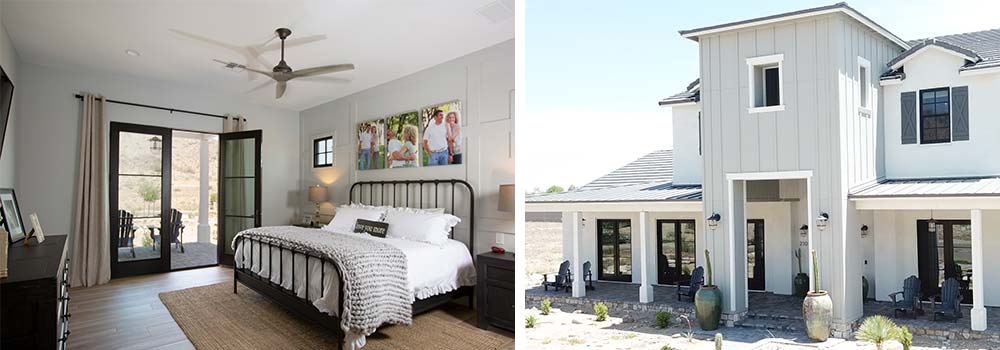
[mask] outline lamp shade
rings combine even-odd
[[[317,185],[308,187],[308,198],[310,202],[317,203],[327,202],[327,188],[323,186]]]
[[[511,184],[505,184],[499,186],[499,190],[498,211],[505,212],[513,212],[515,205],[515,185]]]

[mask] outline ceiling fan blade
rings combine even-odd
[[[181,36],[208,44],[225,48],[239,52],[243,49],[238,46],[226,43],[213,39],[175,29],[168,29],[171,31]]]
[[[224,65],[228,68],[240,68],[250,72],[253,72],[268,76],[273,78],[273,73],[271,72],[250,68],[244,65],[231,62],[224,61],[216,59],[212,60]]]
[[[285,40],[285,47],[288,48],[302,45],[318,41],[325,40],[328,36],[321,34],[317,35],[314,35],[296,38],[293,39],[291,38]],[[274,43],[266,44],[259,46],[260,52],[264,52],[281,49],[281,42],[276,42]]]
[[[276,99],[280,99],[285,93],[287,86],[286,82],[277,82],[276,87],[276,93],[275,97]]]
[[[276,81],[273,80],[269,80],[269,81],[255,87],[245,92],[245,94],[251,94],[268,87]]]
[[[355,68],[353,64],[339,64],[335,65],[331,65],[309,68],[293,71],[292,74],[296,77],[305,77],[325,74],[330,73],[352,70]]]
[[[308,81],[324,83],[329,83],[346,84],[352,82],[352,80],[344,78],[327,76],[310,76],[306,77],[302,77],[297,79],[304,81]]]

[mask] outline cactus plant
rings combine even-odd
[[[715,350],[720,350],[722,349],[723,341],[723,337],[721,333],[716,333],[714,338]]]
[[[819,266],[819,262],[817,257],[817,253],[815,249],[811,249],[811,255],[813,263],[813,276],[812,276],[814,283],[814,287],[813,292],[819,292],[820,290]]]
[[[800,249],[794,249],[794,257],[796,258],[797,262],[798,269],[798,273],[802,273],[802,264],[801,253]]]
[[[707,286],[714,286],[713,272],[709,250],[705,249],[704,253],[706,261],[707,279]]]

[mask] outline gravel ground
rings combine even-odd
[[[539,284],[542,279],[542,274],[556,271],[562,260],[562,223],[540,222],[525,222],[525,254],[521,254],[526,258],[526,273],[528,280],[528,286],[534,286]]]

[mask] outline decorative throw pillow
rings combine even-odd
[[[382,238],[386,237],[389,225],[387,223],[379,221],[374,221],[362,219],[358,219],[354,227],[354,233],[364,233],[373,236]]]
[[[382,221],[386,213],[385,209],[377,209],[355,208],[344,206],[338,208],[333,219],[321,229],[334,232],[354,232],[355,223],[360,219],[375,221]]]
[[[454,215],[446,214],[438,214],[422,212],[394,211],[389,211],[386,216],[386,221],[389,225],[387,237],[405,239],[439,245],[445,244],[449,238],[450,230],[462,220]]]

